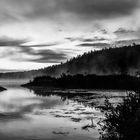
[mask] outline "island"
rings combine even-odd
[[[111,90],[109,89],[120,90],[140,90],[140,78],[135,76],[125,75],[108,75],[104,76],[90,75],[84,75],[80,74],[74,75],[68,75],[62,74],[61,77],[56,78],[56,77],[45,76],[37,77],[36,77],[28,83],[21,86],[25,87],[30,88],[36,87],[34,88],[52,89],[102,89]]]

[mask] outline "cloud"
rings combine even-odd
[[[48,47],[58,45],[60,44],[56,42],[57,43],[49,43],[43,44],[31,45],[22,45],[22,44],[18,46],[23,47],[34,47],[32,48],[37,47]]]
[[[64,39],[68,40],[72,42],[75,41],[88,42],[93,42],[102,41],[109,40],[103,37],[100,37],[96,36],[92,38],[76,37],[68,37]]]
[[[63,2],[63,7],[68,10],[74,13],[78,14],[82,16],[88,17],[89,16],[91,18],[100,17],[105,18],[110,16],[114,16],[130,14],[137,6],[138,4],[138,0],[131,1],[131,0],[99,0],[70,0],[66,0],[64,4]]]
[[[67,54],[64,53],[60,51],[56,51],[48,49],[41,50],[37,50],[37,51],[30,47],[20,47],[20,48],[19,52],[24,53],[27,55],[32,56],[32,58],[26,58],[19,60],[16,61],[23,61],[27,60],[25,61],[30,61],[38,63],[59,63],[67,59]]]
[[[64,39],[71,41],[71,42],[76,41],[80,41],[84,38],[78,37],[67,37]]]
[[[122,28],[120,28],[113,33],[119,38],[126,38],[131,39],[129,38],[133,39],[131,38],[136,39],[140,38],[140,30],[139,29],[135,30]]]
[[[138,8],[139,4],[138,5],[139,0],[89,0],[1,0],[0,4],[1,10],[1,15],[0,13],[1,20],[6,20],[7,17],[12,20],[14,21],[15,19],[20,20],[30,19],[47,18],[51,18],[51,19],[55,18],[59,19],[60,18],[69,19],[68,15],[74,15],[80,18],[87,19],[92,19],[101,18],[105,19],[110,17],[114,18],[115,17],[127,15],[131,14],[134,10]]]
[[[6,47],[4,51],[0,54],[0,58],[8,58],[13,61],[16,62],[28,62],[45,63],[60,63],[65,60],[67,59],[67,53],[64,52],[59,50],[53,50],[44,48],[42,51],[42,49],[36,50],[34,48],[30,47],[24,47],[17,46],[13,47]]]
[[[126,39],[128,40],[123,40],[115,41],[114,44],[115,45],[119,47],[120,46],[128,45],[132,45],[133,43],[140,44],[140,39]]]
[[[33,61],[37,63],[60,63],[66,60],[67,59],[67,55],[65,53],[59,52],[48,50],[44,51],[46,52],[42,51],[37,53],[36,55],[38,55],[42,57],[32,60]]]
[[[84,42],[91,42],[104,41],[108,39],[101,37],[94,37],[93,39],[89,38],[81,40]]]
[[[6,37],[2,37],[1,39],[0,37],[0,47],[14,46],[20,46],[22,44],[27,43],[27,40],[25,39],[20,39],[22,40],[18,39],[14,39]]]
[[[13,46],[17,47],[15,46],[20,47],[46,47],[58,45],[61,43],[59,42],[46,43],[42,44],[29,45],[26,43],[29,43],[29,40],[25,39],[15,39],[7,37],[4,37],[0,38],[0,47],[13,47]]]
[[[137,33],[136,32],[136,31],[130,29],[120,28],[114,32],[117,36],[122,37],[127,36],[131,36]]]
[[[55,42],[53,43],[40,44],[34,45],[24,45],[30,42],[24,39],[23,40],[17,39],[15,39],[4,37],[0,39],[0,47],[4,48],[4,52],[0,54],[0,58],[3,58],[8,57],[12,60],[17,61],[33,61],[37,63],[59,63],[65,60],[66,60],[67,56],[66,54],[59,50],[55,51],[57,50],[46,49],[46,47],[49,47],[54,46],[60,43]],[[33,49],[35,48],[38,48],[38,50]],[[29,56],[30,57],[25,58],[27,57],[25,56]],[[43,49],[43,50],[41,49],[42,47]]]
[[[106,43],[81,43],[83,44],[79,44],[78,46],[85,47],[94,47],[101,48],[101,49],[106,47],[110,47],[110,44]]]
[[[118,34],[123,34],[134,33],[136,31],[132,30],[128,30],[123,28],[120,28],[113,33]]]

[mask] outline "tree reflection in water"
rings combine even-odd
[[[105,107],[103,110],[103,111],[105,114],[105,118],[103,122],[104,124],[102,127],[101,135],[100,139],[103,140],[140,140],[140,95],[137,91],[136,93],[129,93],[127,97],[124,98],[122,103],[120,103],[116,106],[112,105],[107,99],[105,102]]]

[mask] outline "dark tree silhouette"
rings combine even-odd
[[[105,119],[103,122],[104,124],[102,128],[102,134],[100,139],[103,140],[140,140],[140,95],[139,93],[133,94],[135,93],[131,93],[122,101],[124,102],[120,103],[115,107],[107,100],[106,99],[105,107],[103,111],[105,114]]]
[[[88,75],[84,75],[80,74],[74,75],[67,75],[64,73],[61,74],[61,77],[56,78],[54,77],[45,76],[39,77],[34,78],[33,81],[30,82],[22,86],[27,87],[38,87],[51,88],[49,87],[58,88],[75,89],[118,89],[133,90],[140,89],[140,79],[139,77],[135,77],[127,75],[110,75],[106,76]]]

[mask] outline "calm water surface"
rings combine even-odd
[[[4,91],[0,93],[0,139],[3,140],[56,140],[60,139],[69,140],[98,140],[99,136],[99,131],[100,127],[99,122],[103,117],[103,114],[95,107],[102,105],[104,99],[104,95],[109,96],[112,102],[117,102],[121,97],[125,95],[125,92],[113,91],[104,92],[106,91],[100,91],[94,92],[90,99],[86,96],[80,97],[75,95],[72,99],[66,98],[65,99],[61,96],[55,95],[49,95],[44,97],[38,96],[33,91],[17,86],[7,86],[8,90]]]

